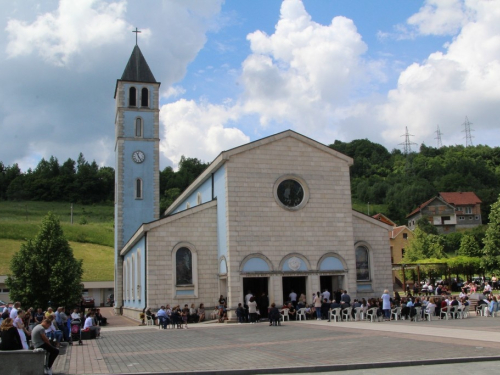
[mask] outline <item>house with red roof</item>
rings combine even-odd
[[[408,227],[413,231],[416,227],[416,223],[420,218],[425,217],[437,228],[439,233],[450,233],[462,229],[468,229],[476,227],[482,224],[481,211],[481,201],[474,192],[440,192],[439,194],[422,204],[407,215],[408,223]]]

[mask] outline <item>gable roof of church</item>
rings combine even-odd
[[[142,82],[149,83],[157,83],[138,45],[137,44],[134,48],[127,64],[121,78],[122,81]]]
[[[182,201],[186,198],[208,178],[223,164],[233,156],[270,143],[289,137],[296,139],[320,150],[345,161],[350,166],[354,163],[352,158],[332,149],[325,145],[310,138],[291,130],[287,130],[237,147],[236,147],[220,153],[197,179],[169,206],[165,212],[165,215],[168,215],[174,211]]]

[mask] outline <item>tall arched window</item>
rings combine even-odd
[[[185,247],[183,247],[176,251],[176,285],[189,285],[193,284],[192,254],[190,250]]]
[[[141,288],[142,284],[141,269],[141,252],[142,251],[138,250],[137,255],[137,286],[136,290],[137,294],[137,298],[140,302],[141,298]]]
[[[358,246],[355,251],[356,261],[356,275],[358,281],[370,281],[370,270],[369,257],[369,253],[367,248],[363,246]]]
[[[149,93],[147,88],[142,88],[141,93],[141,107],[148,107],[149,105]]]
[[[143,132],[142,119],[138,117],[137,119],[136,117],[135,130],[135,137],[141,137],[143,136]]]
[[[129,299],[128,298],[128,293],[127,274],[127,265],[126,261],[124,262],[123,263],[123,294],[122,298],[125,300]]]
[[[135,197],[137,199],[141,199],[143,198],[142,193],[143,195],[142,180],[140,179],[136,179],[136,183],[135,190],[136,188],[135,194],[136,192]]]
[[[136,256],[132,255],[131,268],[132,294],[132,300],[136,301],[136,268],[135,257]]]
[[[132,282],[132,267],[131,260],[129,257],[128,262],[128,282],[129,296],[129,300],[131,300],[133,299]]]
[[[129,106],[137,106],[136,92],[136,88],[134,87],[130,87],[129,92]]]

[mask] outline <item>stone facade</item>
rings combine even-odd
[[[293,137],[277,139],[233,156],[227,163],[228,246],[229,252],[228,261],[229,299],[233,307],[242,301],[243,294],[240,270],[243,259],[251,254],[262,254],[271,262],[273,271],[280,271],[280,262],[290,253],[301,255],[308,260],[311,271],[316,270],[321,257],[327,253],[336,253],[344,259],[350,269],[355,269],[353,247],[352,215],[348,161],[334,156]],[[276,180],[287,175],[299,177],[306,183],[310,193],[309,200],[303,208],[297,211],[286,210],[277,203],[273,191]],[[279,285],[272,285],[269,292],[275,294],[269,296],[277,302],[282,303],[282,295]],[[319,289],[318,275],[311,277],[308,295]],[[348,280],[349,285],[356,280]]]
[[[121,256],[129,257],[145,237],[147,245],[146,262],[143,271],[146,276],[146,300],[140,305],[157,307],[164,305],[204,304],[208,307],[215,305],[219,294],[227,295],[230,316],[239,303],[244,301],[245,283],[254,283],[269,295],[270,302],[283,303],[288,293],[290,279],[298,278],[304,281],[301,292],[306,293],[308,302],[312,302],[312,293],[333,285],[347,290],[353,298],[379,296],[385,288],[392,291],[391,260],[388,233],[390,226],[363,214],[353,211],[351,205],[349,168],[353,160],[297,133],[288,131],[222,153],[216,160],[167,211],[167,217],[148,224],[143,224],[121,252]],[[277,185],[284,179],[295,179],[304,187],[305,197],[297,209],[288,208],[279,203],[276,193]],[[198,188],[206,189],[205,182],[221,170],[225,173],[223,192],[210,201],[187,209],[186,201],[195,195]],[[193,255],[193,285],[176,285],[175,252],[181,247],[188,247]],[[368,253],[369,278],[362,281],[357,280],[356,247],[363,247]],[[130,302],[123,313],[137,319],[140,308]],[[227,235],[223,239],[218,231],[218,223],[224,223]],[[247,261],[260,263],[256,268],[246,269]],[[290,270],[292,257],[297,266],[296,270]],[[220,214],[225,215],[224,220],[217,220]],[[328,260],[330,267],[323,266]]]

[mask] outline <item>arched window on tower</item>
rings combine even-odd
[[[192,255],[191,251],[187,247],[183,247],[176,251],[176,286],[183,285],[192,285],[193,283]]]
[[[129,106],[137,106],[136,92],[136,88],[134,87],[130,87],[129,92]]]
[[[135,137],[143,137],[143,124],[142,119],[138,117],[137,119],[136,117],[135,130]]]
[[[139,177],[137,180],[136,178],[135,195],[135,199],[142,199],[143,197],[143,188],[142,181]]]
[[[149,92],[147,88],[142,88],[141,93],[141,107],[149,107]]]

